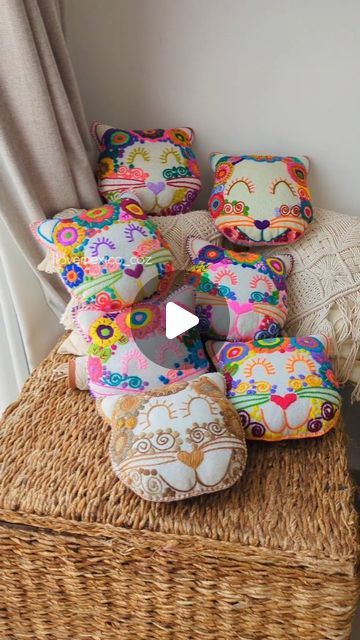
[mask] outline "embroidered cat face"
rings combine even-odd
[[[90,390],[95,397],[124,394],[136,394],[186,379],[196,377],[208,370],[209,366],[196,326],[173,339],[166,338],[166,303],[173,302],[193,313],[194,309],[194,294],[191,287],[184,286],[173,292],[167,298],[153,297],[148,301],[134,304],[129,308],[116,312],[103,312],[93,309],[91,305],[82,307],[75,312],[75,323],[80,332],[89,343],[87,364]]]
[[[173,257],[166,243],[153,223],[146,215],[136,200],[132,198],[123,198],[119,204],[106,205],[89,210],[81,210],[74,216],[61,219],[55,218],[38,222],[32,224],[32,230],[38,240],[56,254],[59,273],[65,285],[71,294],[87,304],[94,304],[98,309],[115,310],[128,306],[142,297],[151,296],[161,284],[163,293],[165,283],[171,278]]]
[[[147,500],[164,501],[178,500],[227,488],[239,478],[245,465],[246,457],[245,439],[238,415],[225,396],[225,381],[219,373],[204,375],[188,383],[176,383],[164,389],[160,389],[134,397],[108,398],[98,403],[100,412],[112,425],[110,452],[113,468],[117,476],[136,493]]]
[[[213,191],[209,201],[209,208],[219,230],[234,243],[243,244],[281,244],[294,242],[305,230],[312,219],[313,214],[307,182],[309,163],[305,157],[257,156],[227,156],[220,154],[212,154],[211,163],[215,174]]]
[[[282,259],[274,257],[265,259],[259,254],[226,250],[191,237],[188,241],[188,250],[193,262],[190,272],[189,280],[196,288],[196,312],[200,320],[199,329],[204,334],[221,338],[248,340],[277,336],[285,322],[287,311],[286,278],[293,264],[289,256],[283,256]]]
[[[135,130],[127,131],[113,128],[94,122],[93,131],[101,151],[98,162],[97,173],[99,191],[107,201],[117,201],[124,191],[134,191],[145,211],[157,215],[171,215],[189,211],[194,200],[201,188],[200,174],[197,162],[191,147],[193,132],[190,128],[168,129]]]
[[[311,437],[323,435],[338,422],[341,397],[327,351],[325,338],[311,336],[309,337],[267,339],[245,343],[236,342],[232,343],[208,342],[206,347],[216,367],[224,373],[228,380],[228,396],[239,413],[248,439],[283,440],[281,439]]]

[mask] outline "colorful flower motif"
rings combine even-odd
[[[129,131],[112,129],[110,132],[106,132],[105,136],[109,138],[110,145],[117,146],[125,147],[131,144],[136,140],[135,136],[130,133]]]
[[[320,366],[320,372],[322,376],[325,383],[337,389],[340,387],[339,383],[335,376],[333,369],[331,367],[330,363],[325,363]]]
[[[138,202],[132,199],[128,198],[122,198],[120,201],[120,205],[121,213],[129,214],[130,216],[146,220],[147,216],[142,208],[138,203]]]
[[[270,393],[271,388],[271,384],[269,382],[265,381],[258,381],[260,382],[256,382],[256,392],[262,394],[266,393]]]
[[[56,227],[54,233],[54,243],[58,250],[63,253],[71,253],[75,247],[81,245],[85,238],[85,230],[78,225],[74,222],[60,222]]]
[[[103,374],[103,367],[101,359],[99,357],[91,356],[90,356],[87,363],[89,377],[90,377],[91,381],[95,382],[99,381]]]
[[[83,282],[84,278],[84,271],[79,265],[75,263],[70,264],[65,266],[61,273],[61,275],[67,287],[73,288],[76,287]]]
[[[302,200],[301,203],[301,213],[304,218],[309,222],[312,220],[313,216],[313,210],[310,201],[306,200]]]
[[[271,352],[278,349],[282,346],[284,342],[284,338],[280,337],[270,338],[262,339],[254,341],[252,347],[255,352]]]
[[[249,351],[249,347],[244,343],[240,345],[238,345],[230,346],[226,351],[223,357],[225,357],[227,361],[228,360],[236,359],[238,361],[244,359],[247,355]]]
[[[139,244],[134,251],[134,255],[137,257],[145,257],[149,255],[153,252],[157,251],[161,249],[161,244],[158,239],[148,238]]]
[[[323,352],[324,347],[321,341],[312,336],[306,336],[304,337],[291,338],[291,342],[295,347],[302,348],[309,350],[313,352]]]
[[[84,266],[84,270],[87,276],[96,277],[101,274],[101,265],[98,263],[88,263]]]
[[[286,166],[290,176],[292,180],[298,184],[307,187],[307,172],[305,166],[300,162],[296,162],[292,159],[285,159]]]
[[[102,228],[105,226],[110,224],[119,214],[119,210],[117,205],[104,205],[104,206],[85,211],[84,211],[76,217],[80,221],[86,222],[87,226],[91,227]]]
[[[277,258],[268,258],[267,260],[266,258],[266,263],[269,267],[276,275],[280,276],[284,276],[286,273],[285,265],[283,261],[281,259]]]
[[[303,386],[303,384],[302,380],[298,379],[294,379],[289,381],[289,388],[290,388],[295,391],[296,391],[300,390]]]
[[[213,216],[217,216],[223,211],[224,207],[224,197],[222,193],[215,193],[210,197],[208,205],[210,211]]]
[[[225,162],[219,162],[217,165],[215,175],[215,182],[218,184],[222,184],[224,183],[230,178],[233,171],[233,166],[231,163]]]
[[[224,257],[224,251],[221,247],[217,247],[214,245],[209,245],[202,248],[198,254],[198,258],[200,261],[214,263],[220,262]]]
[[[157,331],[161,328],[163,324],[161,311],[159,307],[154,305],[148,306],[142,305],[133,308],[132,310],[125,310],[116,316],[116,322],[121,332],[122,333],[127,336],[132,336],[136,339],[143,339],[148,335]]]
[[[95,344],[101,347],[105,347],[113,345],[120,339],[121,335],[120,331],[116,323],[109,318],[105,317],[100,317],[92,324],[89,330],[89,335]]]
[[[156,140],[164,137],[165,133],[165,129],[154,128],[153,129],[135,130],[135,133],[140,137],[146,139],[152,140]]]
[[[318,376],[313,374],[311,375],[306,376],[305,381],[309,387],[317,387],[321,386],[322,381],[320,376]]]
[[[182,146],[189,146],[191,143],[191,138],[187,132],[185,130],[181,129],[171,129],[167,131],[168,138],[174,143],[174,144]]]
[[[99,160],[97,167],[96,174],[98,178],[102,178],[108,176],[114,172],[114,164],[113,159],[107,156]]]
[[[196,340],[192,344],[188,345],[188,358],[184,360],[189,363],[196,369],[200,369],[206,366],[208,363],[202,344],[200,340]]]

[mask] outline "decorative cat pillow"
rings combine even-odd
[[[193,202],[201,188],[200,174],[197,162],[191,147],[194,132],[189,128],[137,130],[128,130],[116,129],[98,122],[92,124],[92,131],[100,149],[97,170],[98,187],[101,194],[108,202],[118,201],[124,191],[134,191],[145,211],[157,215],[172,215],[189,211]]]
[[[200,319],[199,328],[200,332],[207,335],[221,338],[246,340],[277,336],[285,323],[287,311],[286,278],[292,266],[292,260],[286,257],[265,259],[259,254],[230,251],[194,238],[188,238],[188,250],[193,262],[188,280],[196,289],[196,313]]]
[[[152,501],[174,501],[226,489],[232,485],[240,478],[245,467],[247,454],[243,428],[237,413],[225,396],[225,381],[219,373],[211,373],[189,382],[179,382],[160,389],[136,395],[108,398],[98,402],[100,412],[112,425],[110,456],[114,471],[123,483],[144,499]]]
[[[166,303],[173,302],[193,313],[194,309],[194,293],[191,287],[185,286],[170,294],[167,298],[153,298],[146,302],[135,304],[130,308],[115,312],[102,312],[95,309],[83,307],[75,313],[75,322],[79,330],[89,343],[88,373],[90,390],[95,397],[146,391],[180,380],[196,377],[209,370],[209,363],[206,356],[196,327],[172,339],[166,338]]]
[[[119,204],[101,206],[88,211],[84,210],[72,217],[64,219],[54,218],[33,223],[31,227],[36,238],[48,248],[56,253],[58,267],[62,280],[72,296],[88,304],[94,303],[99,309],[120,309],[156,292],[161,281],[162,291],[166,291],[166,284],[171,280],[173,258],[168,246],[154,224],[146,215],[135,199],[123,198]]]
[[[216,368],[223,372],[228,382],[228,397],[239,413],[248,439],[259,439],[275,441],[293,438],[309,438],[323,435],[337,424],[340,414],[341,398],[339,389],[329,357],[327,341],[323,336],[277,338],[246,342],[206,342],[206,348]]]
[[[216,153],[211,155],[211,164],[215,173],[213,190],[209,202],[210,211],[220,232],[234,243],[242,245],[286,244],[295,241],[305,231],[313,216],[313,212],[307,180],[309,162],[306,157],[244,155],[229,156]]]

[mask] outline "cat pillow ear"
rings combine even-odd
[[[225,161],[229,160],[229,156],[216,152],[209,154],[209,156],[210,166],[213,171],[214,173],[217,165],[220,160]]]
[[[281,260],[283,261],[285,268],[286,273],[286,277],[288,277],[292,271],[294,266],[294,257],[290,254],[282,254],[281,256]]]
[[[97,121],[93,121],[91,125],[90,130],[98,148],[99,149],[103,148],[102,147],[102,141],[103,137],[106,132],[107,131],[112,128],[108,125]]]
[[[54,251],[56,250],[54,243],[54,232],[56,228],[60,223],[60,219],[46,219],[48,220],[37,221],[30,224],[30,228],[32,232],[38,241],[47,248]]]
[[[186,245],[188,254],[189,255],[191,259],[193,259],[197,258],[201,249],[207,246],[211,247],[212,245],[207,242],[207,241],[197,238],[189,236],[187,239]]]
[[[323,346],[327,355],[330,355],[332,348],[332,339],[328,335],[321,333],[317,334],[315,334],[309,337],[314,338],[320,342]]]
[[[78,307],[73,310],[73,314],[74,322],[77,328],[83,337],[89,342],[93,342],[93,336],[89,334],[91,327],[95,321],[102,317],[103,313],[102,311],[93,309],[86,307]]]
[[[310,159],[306,156],[300,156],[300,158],[299,158],[304,165],[306,169],[307,173],[309,173],[310,167]]]

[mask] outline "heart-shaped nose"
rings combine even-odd
[[[157,183],[151,182],[147,182],[147,184],[146,186],[155,194],[153,195],[157,195],[160,193],[164,190],[166,185],[165,182],[155,182]]]
[[[267,220],[255,220],[254,223],[256,228],[260,229],[258,230],[263,230],[269,227],[270,226],[270,222]]]
[[[270,400],[272,401],[285,410],[293,403],[297,400],[297,395],[294,393],[288,393],[283,396],[277,395],[275,394],[270,396]]]

